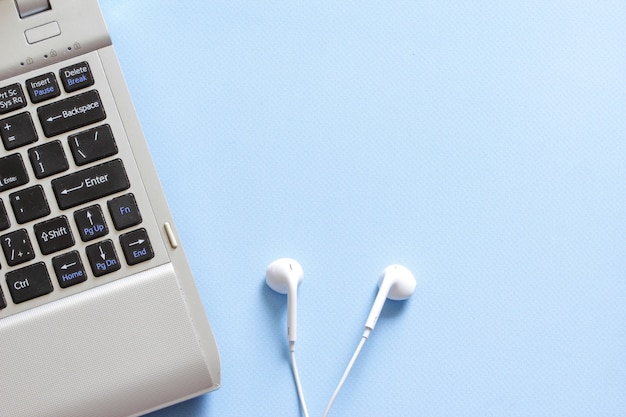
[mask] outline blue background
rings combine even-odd
[[[172,2],[101,0],[101,5],[221,351],[224,387],[213,393],[155,413],[151,417],[192,416],[294,416],[299,414],[286,343],[286,298],[266,288],[263,274],[269,262],[284,255],[298,259],[306,272],[299,294],[298,364],[311,416],[321,415],[359,339],[384,266],[399,262],[412,270],[418,279],[417,291],[408,302],[389,302],[334,406],[332,416],[626,416],[626,45],[626,4],[622,1],[317,1],[204,1]]]

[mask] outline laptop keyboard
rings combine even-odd
[[[167,258],[159,228],[152,214],[132,150],[132,144],[125,134],[113,96],[95,51],[70,64],[60,64],[0,85],[0,135],[4,150],[0,149],[0,271],[0,318],[94,287],[165,262]]]

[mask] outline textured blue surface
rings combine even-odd
[[[389,302],[334,407],[332,416],[626,416],[626,4],[622,1],[391,1],[381,2],[205,1],[171,2],[101,0],[102,7],[222,354],[223,388],[211,394],[155,413],[150,417],[297,416],[299,409],[288,360],[286,337],[286,299],[264,286],[264,267],[277,257],[298,258],[306,271],[299,298],[298,364],[311,416],[321,415],[361,335],[382,268],[398,262],[412,269],[419,280],[416,294],[407,302]]]

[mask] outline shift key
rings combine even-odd
[[[58,205],[60,209],[67,209],[88,202],[128,189],[130,185],[123,163],[119,158],[111,161],[89,168],[55,179],[51,183]]]
[[[106,115],[99,94],[95,89],[81,94],[40,107],[37,111],[44,133],[46,137],[51,137],[92,124],[105,119]]]

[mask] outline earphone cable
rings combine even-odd
[[[371,329],[367,328],[366,329],[350,361],[345,370],[343,375],[330,400],[328,404],[324,413],[324,417],[328,416],[331,408],[339,392],[343,386],[356,360],[359,355],[361,350],[371,331]]]
[[[292,369],[295,383],[298,395],[303,412],[305,417],[309,417],[308,410],[305,401],[302,388],[298,371],[296,363],[295,352],[295,342],[291,341],[290,344],[290,353]]]

